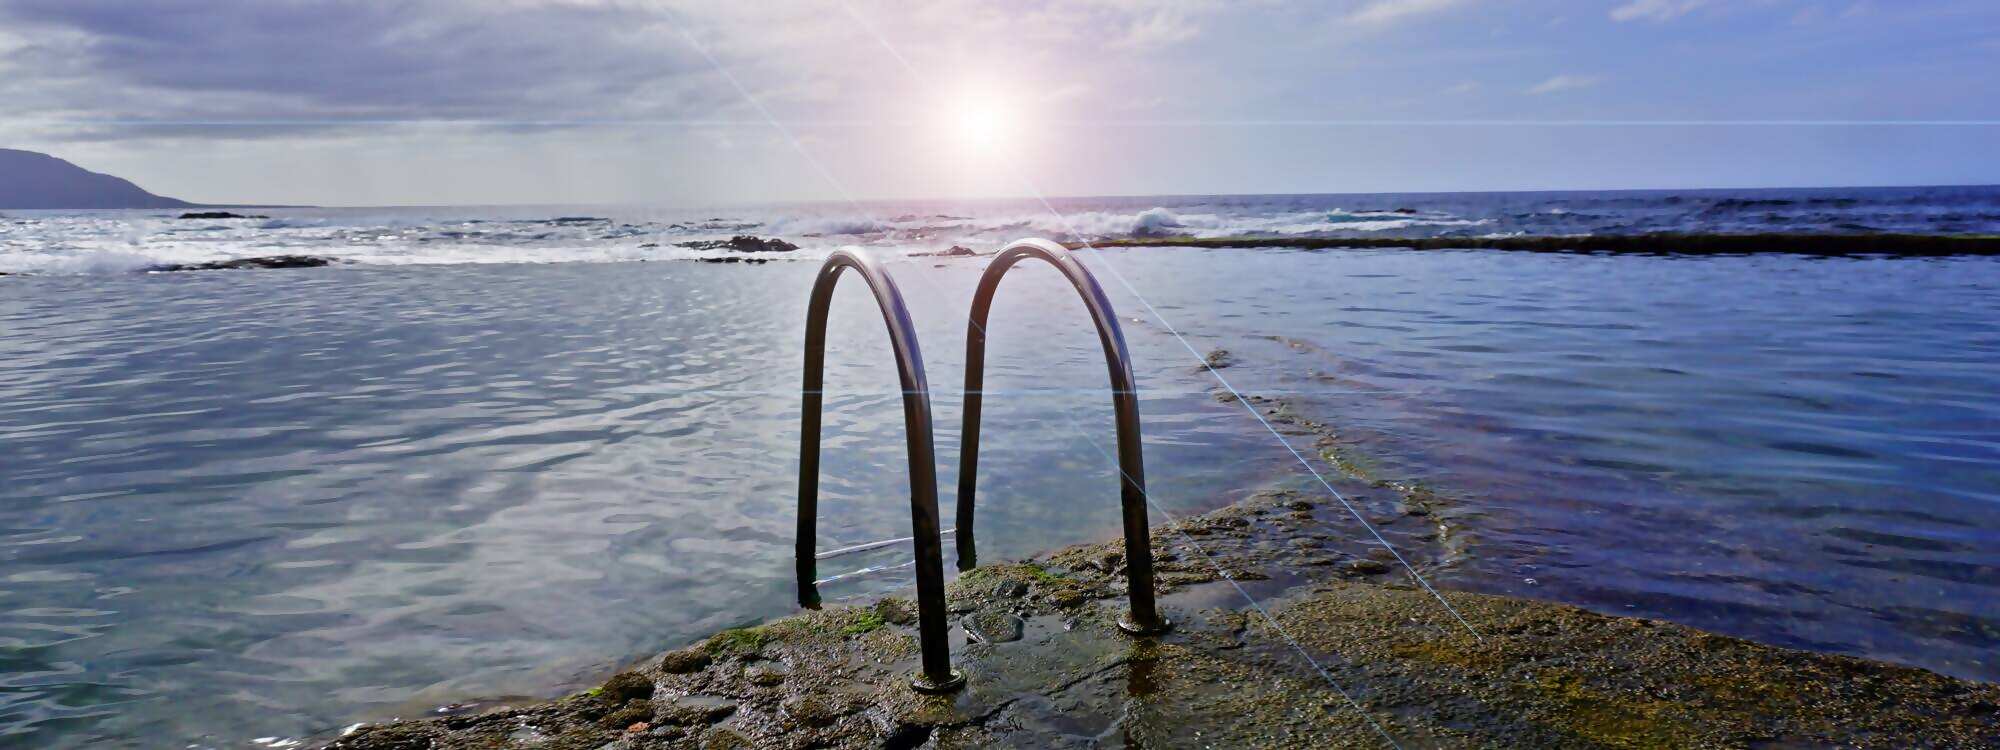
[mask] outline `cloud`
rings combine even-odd
[[[1413,17],[1441,12],[1465,4],[1469,0],[1373,0],[1347,16],[1347,20],[1352,23],[1374,25],[1382,25],[1397,22]]]
[[[1586,88],[1597,85],[1603,81],[1603,76],[1568,74],[1558,74],[1526,90],[1526,94],[1543,95]]]
[[[500,125],[712,113],[736,105],[737,96],[721,84],[664,13],[627,3],[441,1],[418,3],[355,3],[326,0],[267,2],[263,0],[159,0],[139,5],[103,0],[0,0],[0,24],[15,36],[13,45],[0,45],[0,96],[15,117],[74,121],[73,138],[164,137],[207,124],[214,137],[260,137],[303,130],[377,127],[400,121],[485,121]],[[756,60],[763,51],[723,50],[720,54]]]
[[[1199,26],[1185,13],[1168,10],[1145,15],[1136,20],[1122,35],[1113,42],[1114,46],[1130,49],[1142,49],[1167,46],[1195,38],[1200,32]]]
[[[1609,15],[1612,20],[1622,22],[1637,20],[1646,20],[1656,22],[1670,21],[1707,5],[1710,0],[1633,0],[1628,3],[1612,9]]]

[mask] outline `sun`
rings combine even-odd
[[[998,96],[984,93],[967,93],[959,95],[949,108],[950,118],[948,127],[958,148],[969,156],[992,156],[1008,151],[1017,137],[1018,123],[1014,109]]]

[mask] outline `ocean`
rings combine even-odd
[[[2000,187],[1120,198],[676,209],[621,206],[230,210],[263,218],[200,220],[160,211],[0,212],[0,507],[0,745],[266,747],[460,702],[557,695],[658,650],[795,609],[791,564],[804,307],[820,257],[853,245],[888,259],[916,318],[938,414],[940,492],[951,524],[966,310],[984,258],[927,256],[955,245],[988,254],[1015,237],[1467,237],[1675,232],[2000,233]],[[1203,512],[1272,485],[1310,489],[1294,456],[1199,364],[1209,351],[1227,349],[1229,385],[1328,424],[1338,436],[1318,468],[1427,488],[1450,505],[1457,553],[1427,574],[1444,588],[1511,594],[1678,622],[1770,643],[1882,659],[1980,680],[2000,674],[2000,276],[2000,258],[1576,255],[1507,252],[1140,247],[1077,251],[1104,282],[1126,328],[1141,392],[1150,490],[1164,512]],[[981,560],[1000,560],[1118,533],[1111,412],[1100,351],[1075,296],[1052,271],[1028,266],[1011,277],[994,309],[981,465]],[[830,345],[819,542],[824,549],[908,534],[900,396],[873,302],[852,282],[838,294]],[[829,599],[864,599],[908,584],[897,548],[823,564]],[[276,255],[324,256],[332,265],[303,269],[144,273],[160,266]],[[783,238],[801,248],[786,254],[683,247],[740,235]],[[692,262],[737,256],[771,260],[757,265]]]

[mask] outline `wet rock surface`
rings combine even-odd
[[[1557,604],[1447,591],[1454,613],[1412,582],[1408,572],[1353,543],[1344,510],[1297,491],[1275,490],[1153,532],[1162,609],[1176,624],[1166,635],[1136,638],[1117,630],[1125,586],[1121,541],[1069,548],[1026,562],[985,565],[960,575],[948,588],[949,606],[970,630],[1009,635],[953,645],[953,659],[968,681],[957,694],[927,697],[907,687],[918,665],[913,603],[904,598],[808,611],[752,628],[728,630],[569,698],[475,715],[365,726],[326,745],[339,748],[638,748],[1311,747],[1407,747],[2000,747],[2000,687],[1957,680],[1918,669],[1772,647],[1656,621],[1611,617]],[[1446,548],[1426,538],[1397,502],[1384,501],[1375,521],[1420,569],[1435,566]],[[1261,602],[1268,616],[1250,607],[1238,589]],[[1374,512],[1360,486],[1350,498]]]
[[[210,211],[206,212],[188,212],[180,214],[177,218],[184,220],[212,220],[235,219],[266,219],[270,217],[263,215],[246,215],[223,211]]]
[[[970,641],[990,644],[1007,643],[1022,640],[1025,623],[1021,618],[1011,613],[997,609],[983,609],[969,614],[960,622]]]

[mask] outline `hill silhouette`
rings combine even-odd
[[[0,209],[110,209],[133,208],[181,208],[199,205],[153,194],[122,178],[89,171],[50,155],[24,150],[0,149]]]

